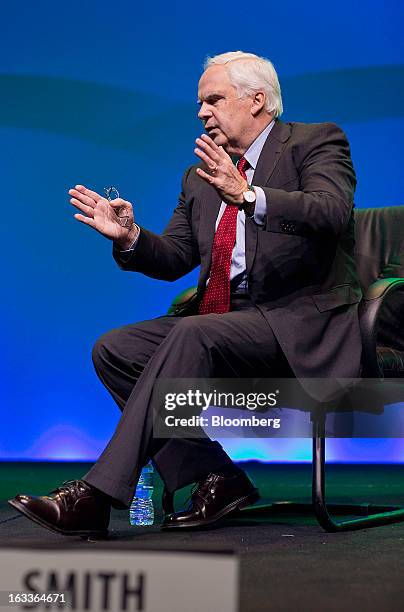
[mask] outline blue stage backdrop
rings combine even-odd
[[[358,181],[356,204],[359,208],[403,204],[402,144],[404,140],[403,99],[402,1],[260,3],[259,7],[239,2],[80,2],[57,3],[44,0],[38,2],[7,3],[3,6],[0,63],[1,204],[3,267],[1,310],[2,338],[0,459],[96,459],[112,433],[120,413],[93,373],[90,354],[94,341],[106,330],[164,313],[175,294],[195,283],[196,273],[171,285],[120,271],[112,260],[110,242],[74,220],[66,190],[80,182],[99,190],[108,185],[116,185],[124,198],[133,201],[138,222],[155,231],[162,230],[175,206],[183,170],[194,161],[194,139],[202,131],[196,116],[196,88],[205,56],[239,48],[271,58],[279,72],[284,98],[284,119],[308,122],[334,121],[343,126],[350,140]],[[223,443],[235,459],[303,461],[310,457],[309,440],[278,441],[228,440]],[[330,460],[403,461],[404,440],[344,440],[329,443]]]

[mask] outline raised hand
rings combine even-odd
[[[115,199],[110,201],[96,192],[89,189],[82,185],[76,185],[75,188],[69,190],[70,200],[71,204],[81,212],[74,215],[77,220],[92,227],[104,236],[114,241],[123,249],[129,248],[136,239],[139,232],[139,228],[134,222],[133,208],[131,203],[120,198]]]
[[[243,203],[243,192],[247,191],[248,187],[247,181],[242,177],[233,163],[231,158],[221,146],[216,145],[212,139],[204,133],[201,137],[196,139],[197,148],[194,149],[195,154],[206,164],[207,172],[199,167],[197,170],[198,175],[211,185],[215,187],[224,202],[231,205],[239,205]]]

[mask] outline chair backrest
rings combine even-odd
[[[355,209],[356,262],[359,277],[363,290],[378,279],[387,278],[404,278],[404,206],[395,206],[391,207],[363,209]],[[404,352],[404,291],[400,290],[391,294],[385,302],[379,316],[377,342],[378,346],[389,347]]]
[[[381,208],[355,209],[354,215],[355,219],[355,228],[356,250],[355,256],[360,282],[364,290],[371,284],[381,278],[404,277],[404,205],[402,206],[393,206]]]

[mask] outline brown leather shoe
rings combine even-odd
[[[231,476],[226,476],[210,473],[204,481],[199,482],[196,490],[192,493],[190,505],[188,509],[166,516],[162,524],[162,529],[181,528],[196,528],[211,524],[222,518],[229,513],[255,503],[259,498],[258,490],[253,485],[244,472],[240,472]]]
[[[108,531],[111,504],[107,496],[87,483],[81,480],[71,480],[64,483],[54,491],[45,496],[32,496],[20,494],[8,501],[10,505],[27,517],[45,528],[64,535],[73,535],[85,537],[90,536],[105,536]]]

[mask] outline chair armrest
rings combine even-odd
[[[362,300],[359,306],[359,318],[362,340],[362,349],[363,377],[383,377],[383,373],[380,369],[377,358],[377,336],[380,313],[389,296],[398,291],[404,291],[404,278],[385,278],[377,281],[368,287]]]
[[[192,287],[187,289],[174,298],[168,310],[168,315],[178,315],[189,309],[196,299],[197,297],[197,287]]]
[[[396,278],[384,278],[377,281],[370,285],[363,296],[363,300],[370,301],[381,298],[383,300],[385,296],[398,289],[404,287],[404,278],[394,277]]]

